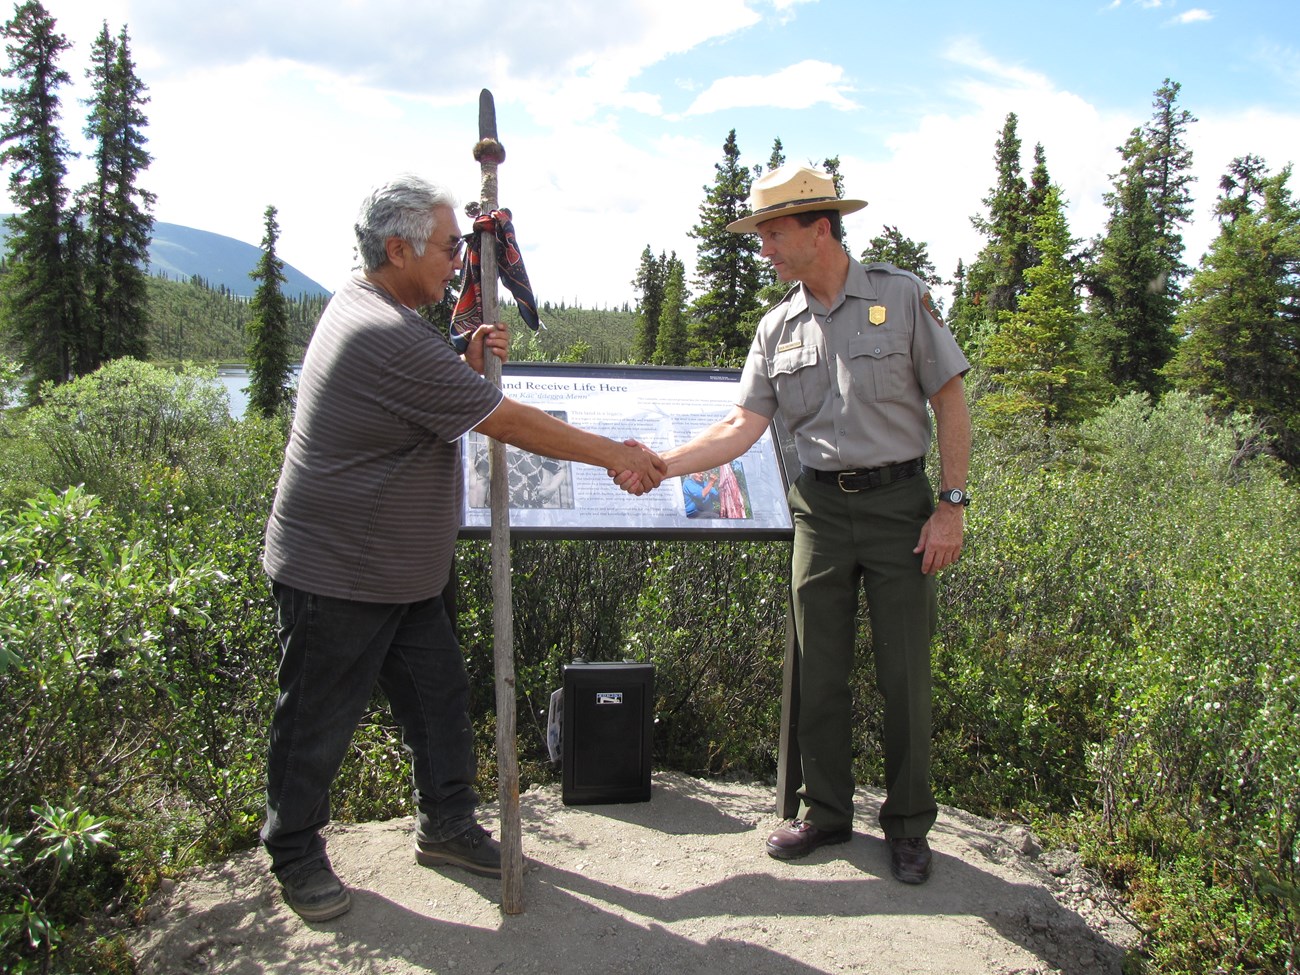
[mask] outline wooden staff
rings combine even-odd
[[[509,502],[505,443],[489,439],[489,470],[495,682],[497,722],[496,731],[502,864],[501,905],[506,915],[523,913],[523,865],[519,794],[519,774],[516,741],[516,680],[514,671]],[[485,215],[498,209],[497,168],[506,156],[497,138],[494,99],[489,89],[481,90],[479,110],[479,140],[472,151],[481,168],[480,208]],[[480,230],[481,295],[483,322],[494,323],[500,319],[497,298],[498,277],[495,233]],[[501,383],[501,364],[495,355],[485,354],[484,376],[498,387]]]

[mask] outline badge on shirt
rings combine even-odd
[[[778,354],[800,348],[803,343],[799,340],[794,340],[786,343],[779,344],[776,350]]]
[[[878,326],[884,324],[886,320],[887,310],[885,306],[879,305],[872,305],[868,311],[868,319],[871,325]]]

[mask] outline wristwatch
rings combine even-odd
[[[939,500],[945,502],[956,505],[967,506],[971,503],[971,497],[964,488],[953,488],[938,493]]]

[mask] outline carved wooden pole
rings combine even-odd
[[[513,654],[513,626],[508,477],[505,444],[489,439],[492,584],[495,676],[497,761],[499,786],[502,874],[501,883],[501,906],[506,915],[523,913],[523,865],[519,794],[519,775],[516,740],[516,683]],[[480,208],[485,215],[498,209],[497,168],[506,156],[497,138],[494,101],[490,90],[480,91],[479,138],[473,153],[481,168]],[[480,231],[481,294],[483,322],[494,323],[499,319],[497,296],[498,281],[495,233]],[[499,387],[501,383],[501,365],[496,356],[486,354],[484,376]]]

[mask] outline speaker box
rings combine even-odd
[[[651,788],[653,665],[646,663],[577,662],[563,667],[562,766],[562,802],[567,805],[649,801]]]

